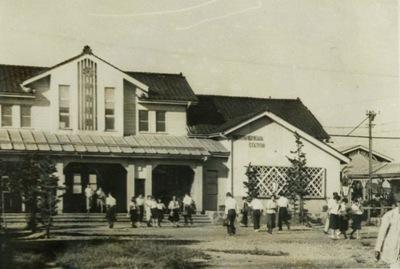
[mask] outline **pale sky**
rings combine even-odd
[[[319,120],[329,133],[345,134],[364,119],[367,108],[379,111],[375,121],[374,136],[400,136],[398,64],[398,4],[395,0],[235,0],[107,1],[34,1],[0,0],[0,62],[7,64],[50,66],[80,53],[84,45],[90,45],[95,54],[125,70],[158,72],[183,73],[196,93],[285,98],[300,98]],[[400,160],[400,140],[374,142],[375,149]],[[336,143],[345,144],[360,143],[349,139],[333,139]],[[368,135],[364,125],[353,134]],[[368,140],[360,140],[365,144]]]

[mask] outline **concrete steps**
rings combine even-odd
[[[105,214],[97,213],[64,213],[59,215],[55,215],[53,218],[53,222],[54,226],[66,226],[70,225],[77,226],[94,226],[105,225],[106,221]],[[26,223],[27,214],[23,213],[5,213],[5,221],[9,224],[21,224]],[[192,216],[194,224],[201,225],[211,224],[212,222],[211,218],[207,215],[196,214]],[[130,220],[126,213],[117,213],[117,223],[129,223]],[[168,214],[165,214],[162,224],[171,224],[168,220]],[[184,220],[183,216],[180,216],[180,223],[183,224]]]

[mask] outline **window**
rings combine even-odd
[[[82,186],[81,175],[79,174],[74,174],[73,177],[73,191],[72,189],[73,194],[78,194],[82,193]]]
[[[108,87],[106,88],[105,89],[105,129],[108,130],[114,130],[115,128],[115,102],[114,98],[115,94],[115,89],[113,88]]]
[[[139,131],[149,131],[149,120],[148,111],[144,110],[139,110]]]
[[[95,174],[89,174],[89,185],[92,190],[96,190],[97,188],[97,175]]]
[[[69,90],[70,86],[68,85],[59,85],[59,127],[62,129],[66,129],[70,127],[70,109],[69,94]]]
[[[29,106],[21,106],[21,127],[31,127],[31,107]]]
[[[166,130],[166,115],[165,111],[156,111],[156,132],[165,132]]]
[[[10,105],[1,105],[1,112],[2,126],[5,127],[12,126],[12,106]]]

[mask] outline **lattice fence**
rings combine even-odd
[[[260,190],[260,197],[267,197],[275,193],[278,193],[286,188],[287,174],[289,167],[279,166],[253,166],[253,167],[257,173],[258,182],[258,186]],[[325,198],[325,179],[326,169],[317,167],[307,167],[307,172],[309,176],[309,182],[307,188],[309,194],[307,198]]]

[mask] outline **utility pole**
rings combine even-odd
[[[371,199],[372,197],[372,154],[372,131],[373,125],[372,123],[376,115],[376,113],[372,110],[368,110],[366,113],[366,114],[368,118],[369,138],[369,175],[368,184],[369,182],[368,191],[368,198]]]

